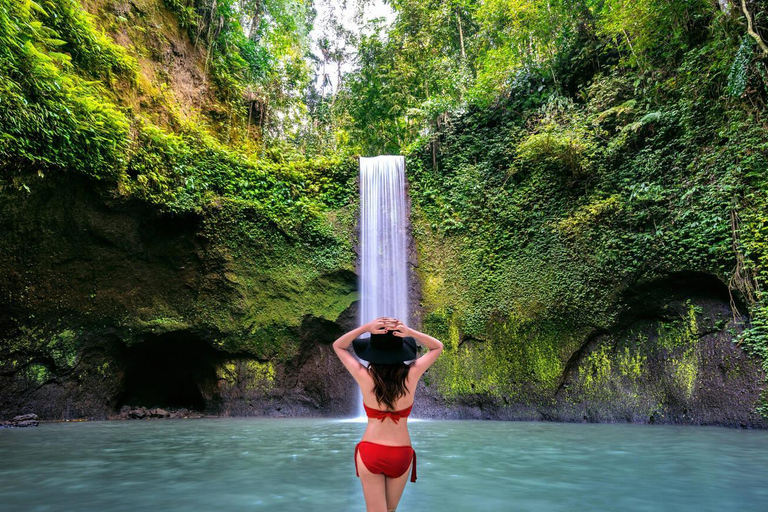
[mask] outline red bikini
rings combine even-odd
[[[365,441],[360,441],[355,447],[354,455],[356,474],[359,478],[357,462],[357,452],[360,451],[361,458],[364,464],[372,473],[383,474],[391,478],[396,478],[401,476],[407,471],[413,459],[413,464],[410,482],[416,482],[416,454],[411,445],[391,446]],[[368,417],[383,420],[388,417],[396,423],[402,418],[409,416],[413,405],[399,411],[384,411],[371,408],[363,404]]]
[[[400,418],[408,417],[411,411],[413,404],[407,408],[401,410],[395,411],[386,411],[375,409],[369,407],[364,403],[363,403],[366,413],[369,418],[376,418],[382,421],[387,417],[391,419],[397,424]]]

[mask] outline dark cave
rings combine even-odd
[[[742,314],[746,314],[747,308],[744,299],[737,290],[731,298],[728,286],[714,275],[702,272],[686,271],[678,271],[640,284],[628,287],[624,292],[624,300],[630,309],[634,310],[630,314],[636,315],[637,311],[656,310],[661,306],[676,300],[683,301],[687,299],[712,300],[730,304]]]
[[[215,405],[211,403],[216,394],[217,375],[214,366],[219,354],[216,350],[203,340],[189,333],[181,331],[161,335],[127,348],[124,355],[125,374],[123,391],[118,396],[116,406],[118,410],[124,405],[135,406],[170,408],[184,408],[200,411],[209,410]]]

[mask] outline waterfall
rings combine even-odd
[[[407,247],[407,218],[405,188],[405,157],[398,155],[382,155],[375,157],[360,157],[360,278],[361,306],[359,312],[359,326],[382,316],[395,317],[410,326],[408,312]],[[358,403],[358,417],[365,417],[361,392]],[[370,333],[362,336],[369,337]]]

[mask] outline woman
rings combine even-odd
[[[332,344],[338,356],[360,386],[368,421],[362,440],[355,446],[355,463],[356,473],[360,478],[368,512],[394,512],[401,497],[411,469],[411,481],[416,481],[416,454],[412,447],[407,427],[407,417],[411,410],[418,381],[424,373],[436,360],[443,350],[443,344],[436,339],[406,326],[398,320],[390,317],[381,317],[341,336]],[[417,358],[417,340],[430,350],[421,357]],[[360,363],[348,350],[351,343],[359,358],[369,362],[367,367]],[[363,339],[357,337],[366,332],[372,333],[369,339]],[[404,361],[414,361],[408,365]]]

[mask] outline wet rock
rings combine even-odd
[[[204,416],[204,413],[197,411],[192,411],[185,408],[171,409],[167,410],[163,408],[147,408],[143,406],[133,407],[125,404],[117,415],[109,417],[108,419],[115,420],[138,419],[165,418],[171,419],[186,418],[199,418]]]
[[[39,422],[37,414],[32,413],[20,415],[15,416],[12,420],[4,421],[0,423],[0,428],[32,427],[37,427]]]
[[[440,376],[431,368],[425,375],[432,384],[428,387],[419,382],[413,416],[419,418],[462,419],[536,420],[574,422],[625,422],[655,424],[715,425],[739,428],[768,428],[768,420],[760,415],[757,408],[765,388],[766,377],[759,360],[733,342],[743,326],[735,321],[728,287],[715,277],[707,274],[679,272],[635,287],[624,295],[621,301],[625,306],[613,324],[600,328],[589,334],[567,360],[559,380],[551,387],[522,377],[497,395],[465,392],[442,396]],[[482,349],[470,345],[467,349],[471,354]],[[741,315],[746,316],[745,307],[734,304],[741,309]]]
[[[149,414],[146,408],[142,407],[133,410],[129,412],[129,417],[140,419],[144,418]]]

